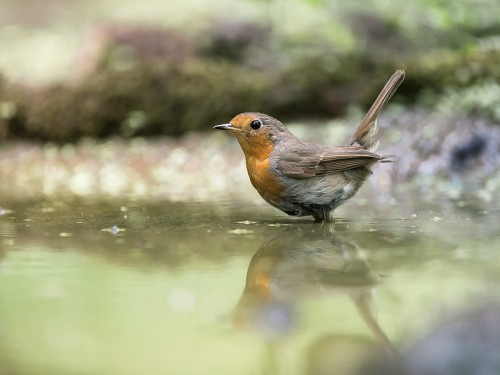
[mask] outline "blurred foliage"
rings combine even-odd
[[[257,103],[262,94],[263,85],[261,77],[247,69],[222,62],[218,63],[194,61],[183,65],[160,64],[148,65],[139,65],[126,72],[107,70],[95,74],[76,86],[58,85],[31,90],[17,85],[11,87],[14,97],[19,98],[17,115],[11,120],[18,125],[10,128],[12,136],[35,137],[44,140],[67,141],[75,140],[82,136],[104,137],[119,133],[125,136],[158,134],[163,133],[174,135],[201,128],[220,119],[230,117],[236,108],[241,111],[248,107],[257,109]]]
[[[236,4],[229,0],[220,0],[223,11],[216,13],[215,7],[202,6],[196,16],[189,13],[190,2],[182,5],[173,18],[158,25],[138,14],[125,22],[110,21],[87,28],[71,68],[72,78],[59,77],[59,82],[45,85],[33,85],[34,81],[0,82],[0,138],[25,137],[63,142],[76,140],[83,136],[105,137],[115,134],[126,136],[167,134],[176,135],[192,130],[209,129],[211,125],[222,122],[243,111],[261,111],[282,118],[339,116],[353,103],[368,107],[389,75],[397,68],[406,68],[407,78],[395,99],[432,106],[437,103],[453,111],[483,115],[496,122],[499,117],[495,104],[499,94],[500,22],[493,11],[498,4],[493,0],[461,0],[457,2],[420,0],[408,4],[390,0],[356,3],[340,3],[323,0],[247,1]],[[149,2],[143,6],[160,11],[173,5]],[[190,18],[197,21],[187,30],[178,21]],[[0,41],[9,40],[11,48],[16,37],[5,38],[5,29],[0,29]],[[121,6],[122,11],[136,9],[125,1]],[[91,9],[94,4],[77,3],[79,7]],[[109,0],[109,10],[118,5]]]

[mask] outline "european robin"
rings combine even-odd
[[[312,215],[317,222],[332,222],[334,210],[357,192],[365,180],[371,173],[371,168],[380,162],[391,162],[390,157],[375,153],[377,143],[374,139],[378,129],[377,118],[404,79],[404,70],[397,70],[390,78],[357,128],[348,145],[340,146],[319,145],[302,141],[296,137],[278,120],[268,115],[254,112],[248,112],[237,115],[228,124],[216,125],[215,129],[230,131],[236,138],[244,152],[248,174],[252,184],[266,202],[291,216],[305,216]]]

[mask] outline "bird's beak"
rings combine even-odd
[[[229,123],[225,124],[223,124],[217,125],[213,127],[214,129],[223,130],[234,130],[235,128]]]

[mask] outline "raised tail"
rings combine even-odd
[[[405,74],[403,70],[397,70],[392,75],[383,88],[356,130],[350,141],[351,145],[355,143],[371,151],[376,147],[375,138],[378,128],[377,123],[377,119],[382,110],[396,91],[399,86],[405,78]]]

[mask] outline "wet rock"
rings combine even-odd
[[[413,348],[407,355],[411,374],[435,375],[495,374],[500,372],[500,356],[498,350],[498,345],[500,341],[500,307],[493,305],[487,305],[451,318],[444,322]]]
[[[184,64],[156,63],[139,65],[129,71],[106,70],[93,75],[77,86],[60,84],[48,87],[34,88],[16,86],[1,96],[0,101],[13,101],[19,109],[16,118],[6,121],[13,136],[60,142],[76,141],[82,137],[108,137],[112,135],[132,136],[165,134],[178,135],[191,130],[208,129],[214,124],[227,121],[237,112],[259,108],[265,86],[262,75],[249,69],[225,62],[219,62],[194,60]]]

